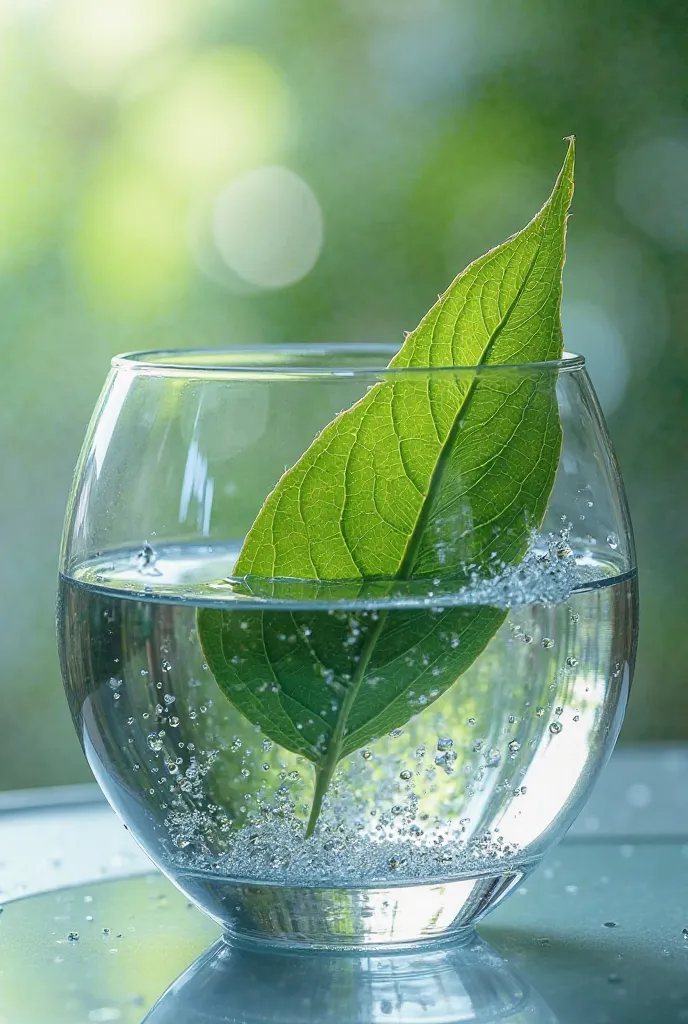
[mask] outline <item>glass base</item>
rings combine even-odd
[[[373,888],[338,888],[290,887],[233,880],[202,873],[176,873],[174,880],[193,901],[222,924],[229,939],[245,944],[275,944],[283,947],[317,949],[337,949],[402,948],[439,940],[460,941],[462,934],[470,938],[474,924],[512,891],[536,865],[512,865],[502,872],[444,881]]]

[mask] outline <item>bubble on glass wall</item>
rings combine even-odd
[[[297,282],[308,274],[318,259],[323,241],[323,220],[320,204],[310,186],[299,176],[285,167],[268,165],[238,177],[219,193],[213,207],[211,220],[213,240],[224,262],[240,278],[254,286],[267,289],[281,288]]]
[[[685,197],[686,182],[688,178],[688,138],[673,136],[653,138],[637,143],[625,151],[620,157],[617,172],[617,198],[628,219],[652,239],[668,248],[681,251],[688,249],[688,204]]]

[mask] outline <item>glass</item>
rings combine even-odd
[[[152,859],[188,896],[236,937],[310,947],[400,945],[464,933],[529,874],[578,814],[618,735],[632,677],[637,631],[637,597],[634,546],[623,489],[601,413],[581,358],[520,366],[408,370],[383,369],[396,350],[371,344],[149,354],[117,357],[97,407],[78,464],[66,520],[61,560],[58,626],[62,669],[71,712],[91,768],[111,804]],[[485,570],[505,539],[498,531],[477,562],[472,530],[475,495],[469,490],[441,538],[446,574],[398,580],[331,581],[232,579],[237,554],[268,493],[332,418],[372,388],[469,388],[478,382],[497,394],[517,387],[548,396],[564,439],[546,512],[521,561]],[[363,643],[385,616],[379,676],[365,675],[359,696],[370,703],[390,664],[402,675],[406,715],[399,728],[382,728],[341,759],[317,817],[313,765],[291,744],[276,742],[266,709],[289,706],[298,730],[336,713]],[[209,669],[196,626],[199,608],[219,614],[227,662],[242,665],[255,656],[257,635],[280,668],[252,694],[253,713],[236,687],[228,694]],[[472,635],[476,656],[469,668],[444,686],[461,643]],[[323,655],[318,637],[338,638]],[[478,643],[475,622],[488,623]]]

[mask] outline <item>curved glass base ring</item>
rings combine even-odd
[[[176,875],[174,881],[190,898],[222,924],[229,939],[250,944],[274,944],[284,947],[303,947],[311,949],[405,948],[445,939],[454,942],[471,937],[475,923],[512,891],[535,866],[532,862],[502,872],[446,881],[373,888],[339,888],[289,887],[223,879],[211,874],[190,873]]]

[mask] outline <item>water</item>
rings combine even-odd
[[[146,850],[185,891],[231,928],[255,935],[267,931],[305,935],[324,917],[341,941],[387,941],[391,929],[401,942],[471,921],[521,881],[571,822],[617,735],[626,698],[635,639],[636,576],[560,548],[531,554],[518,570],[460,593],[428,582],[389,594],[323,588],[309,596],[308,586],[235,587],[211,582],[229,576],[236,551],[195,547],[113,553],[60,580],[59,623],[64,677],[70,706],[92,768],[103,790]],[[314,637],[340,620],[344,636],[364,634],[384,608],[389,626],[408,632],[423,617],[451,624],[450,608],[478,602],[506,609],[504,622],[472,666],[445,692],[436,698],[429,669],[417,689],[409,688],[410,719],[342,759],[328,791],[313,836],[303,837],[314,796],[314,770],[309,760],[274,741],[230,703],[206,664],[196,628],[198,606],[224,609],[231,636],[250,635],[266,611],[287,648],[304,621]],[[448,653],[461,638],[439,631],[441,649]],[[332,699],[332,674],[324,669],[322,702]],[[412,653],[423,664],[424,645]]]

